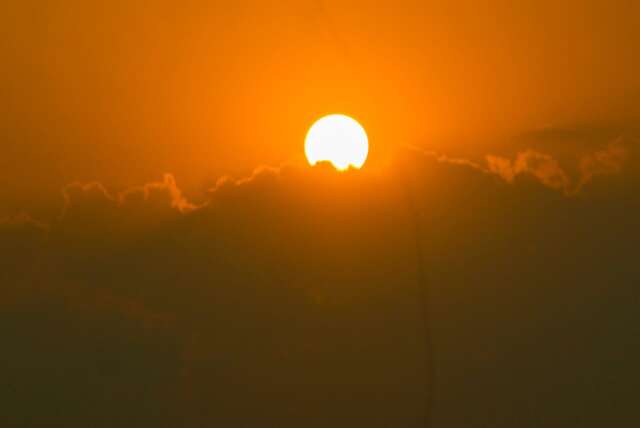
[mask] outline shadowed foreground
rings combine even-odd
[[[400,161],[387,171],[336,173],[322,165],[312,169],[261,169],[246,181],[221,180],[204,206],[185,201],[172,178],[114,196],[97,183],[72,185],[65,189],[65,209],[60,218],[44,226],[26,217],[3,221],[0,233],[2,300],[0,331],[3,342],[1,376],[2,426],[131,427],[223,426],[236,427],[419,427],[424,426],[426,391],[436,391],[433,427],[510,426],[552,427],[625,426],[635,418],[635,392],[638,386],[638,266],[636,259],[640,214],[636,178],[603,177],[575,198],[530,175],[516,176],[512,183],[467,164],[414,154],[417,170],[416,201],[425,275],[429,278],[437,384],[429,384],[413,220],[403,191],[410,169]]]

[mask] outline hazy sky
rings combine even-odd
[[[0,416],[2,426],[155,426],[424,427],[426,384],[435,392],[433,427],[494,426],[591,427],[633,425],[637,420],[639,334],[637,245],[640,239],[639,169],[616,169],[621,155],[615,145],[581,160],[583,175],[571,182],[553,159],[531,151],[512,161],[492,157],[490,168],[412,151],[385,170],[336,173],[330,167],[263,169],[243,180],[223,179],[209,193],[206,204],[198,207],[184,197],[172,176],[118,193],[98,183],[74,183],[63,190],[64,207],[56,221],[44,226],[24,216],[0,222],[1,299],[0,329],[3,339],[0,397],[7,406]],[[432,324],[435,379],[428,375],[420,287],[429,285],[429,315]],[[418,282],[418,263],[422,263],[427,282]],[[421,245],[422,260],[416,254],[416,241]],[[579,195],[571,193],[583,182]]]
[[[590,427],[638,425],[637,392],[640,387],[640,271],[637,256],[640,239],[640,4],[636,1],[435,2],[421,1],[138,2],[34,1],[8,1],[0,7],[0,132],[0,378],[1,426],[130,427],[424,427],[426,389],[435,391],[433,427]],[[356,117],[369,133],[370,157],[362,170],[339,173],[327,165],[307,166],[303,156],[304,133],[318,117],[336,111]],[[421,287],[428,285],[435,377],[428,374]]]
[[[363,123],[372,140],[371,161],[386,161],[392,148],[405,143],[467,156],[509,150],[511,138],[547,127],[593,127],[621,133],[637,125],[640,114],[640,79],[637,46],[640,35],[640,6],[634,1],[601,1],[451,2],[369,1],[259,2],[218,2],[186,0],[178,8],[174,2],[141,2],[25,1],[5,3],[0,21],[4,36],[0,49],[3,66],[0,88],[3,95],[1,178],[6,184],[2,196],[15,209],[31,201],[26,196],[46,186],[48,193],[73,180],[103,179],[120,187],[154,178],[172,171],[189,191],[203,191],[223,173],[249,174],[257,164],[276,165],[301,158],[303,138],[309,126],[323,113],[347,112]]]

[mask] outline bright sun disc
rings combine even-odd
[[[355,120],[347,116],[339,114],[333,114],[320,119],[309,129],[305,141],[305,153],[308,161],[312,166],[321,161],[331,162],[339,170],[345,170],[352,166],[360,169],[365,162],[368,154],[368,137],[363,127]]]

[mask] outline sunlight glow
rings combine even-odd
[[[347,170],[350,166],[360,169],[367,159],[368,151],[368,137],[363,127],[355,120],[347,116],[339,114],[333,114],[320,119],[309,129],[305,141],[305,153],[308,161],[312,166],[321,161],[329,161],[339,170]]]

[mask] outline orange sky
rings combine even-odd
[[[494,427],[638,427],[640,332],[638,244],[640,240],[640,8],[639,0],[443,1],[276,1],[8,0],[0,8],[0,331],[2,342],[0,426],[127,427],[426,427]],[[356,118],[369,133],[370,157],[362,170],[339,173],[324,163],[309,168],[304,161],[304,137],[311,124],[322,115],[340,112]]]
[[[460,155],[482,155],[501,148],[498,141],[549,126],[627,126],[640,118],[637,42],[640,38],[640,7],[636,1],[566,1],[489,2],[481,6],[475,1],[446,2],[414,1],[349,1],[212,2],[185,0],[177,9],[174,2],[113,2],[98,4],[69,0],[52,2],[12,2],[6,5],[0,23],[8,35],[0,47],[4,68],[0,83],[4,97],[2,180],[14,183],[2,196],[11,200],[47,185],[58,187],[73,180],[101,179],[120,187],[160,177],[163,172],[172,172],[191,192],[203,189],[223,173],[246,174],[258,165],[301,160],[303,135],[313,121],[324,113],[341,112],[355,116],[367,129],[372,145],[370,162],[384,161],[392,149],[403,142]]]

